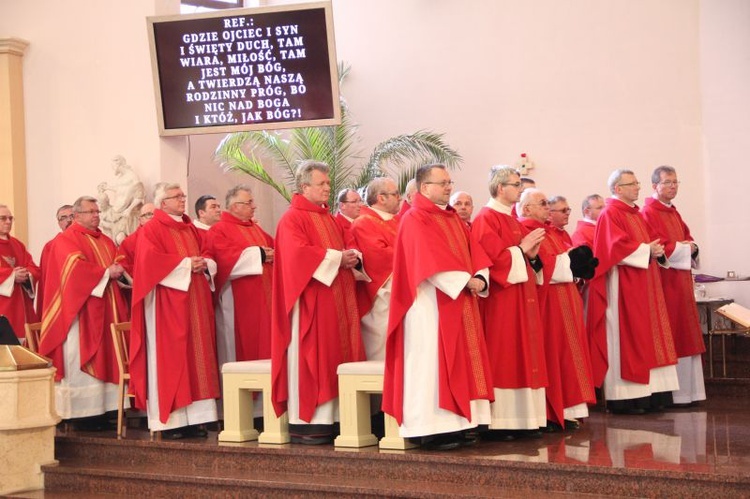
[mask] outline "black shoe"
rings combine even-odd
[[[161,431],[161,438],[165,440],[177,440],[185,438],[186,434],[185,436],[184,430],[188,427],[181,427],[183,428],[178,428],[166,430]]]
[[[207,438],[208,433],[205,429],[198,425],[191,425],[183,428],[183,432],[185,437],[198,438]]]
[[[563,431],[563,427],[559,424],[553,421],[548,420],[546,426],[541,428],[540,430],[545,433],[555,433]],[[567,420],[566,422],[566,427],[567,425]]]
[[[479,433],[475,430],[466,430],[460,433],[459,438],[459,442],[462,447],[467,447],[475,445],[479,439]]]
[[[565,428],[565,430],[578,430],[581,426],[580,422],[574,419],[569,420],[567,418],[564,422]]]
[[[541,429],[531,430],[521,430],[523,438],[535,439],[542,438],[543,436]]]
[[[462,435],[455,433],[449,433],[447,434],[440,434],[423,438],[422,448],[426,450],[433,450],[444,451],[456,449],[462,446]]]
[[[96,417],[85,418],[75,421],[74,428],[79,431],[84,431],[95,432],[106,431],[116,429],[116,424],[110,423],[104,416],[94,416]]]
[[[484,441],[507,442],[516,440],[519,436],[512,430],[489,430],[480,434],[480,438]]]
[[[320,435],[311,435],[291,434],[290,439],[291,443],[295,444],[310,445],[321,445],[328,444],[332,443],[334,437],[330,434]]]
[[[218,432],[222,431],[222,425],[221,421],[213,421],[215,422],[210,422],[205,424],[204,426],[207,431]]]

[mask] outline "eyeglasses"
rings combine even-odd
[[[88,214],[97,215],[101,213],[101,210],[89,210],[85,211],[81,211],[77,213],[84,214]]]
[[[344,200],[346,201],[341,201],[341,203],[354,204],[362,204],[362,200],[360,199],[356,200],[352,200],[350,201]]]
[[[13,222],[14,220],[14,216],[0,216],[0,222],[4,222],[8,221]]]
[[[397,191],[393,192],[383,192],[379,194],[386,196],[392,196],[399,197],[402,195]]]
[[[639,186],[641,185],[639,181],[634,181],[636,182],[632,182],[619,184],[617,185],[623,187],[632,186]]]
[[[149,213],[144,213],[139,216],[139,218],[148,219],[150,219],[154,217],[154,213],[152,212],[147,212]]]
[[[236,201],[232,204],[238,204],[250,206],[255,201]]]
[[[537,203],[534,203],[534,205],[536,205],[540,206],[545,207],[549,205],[549,203],[547,200],[543,200]]]
[[[72,220],[74,219],[74,215],[72,214],[68,215],[61,215],[57,220],[59,221]]]
[[[660,182],[658,183],[666,187],[674,187],[678,186],[681,182],[680,181],[676,181],[669,180]]]
[[[427,182],[422,182],[423,184],[432,185],[437,185],[443,188],[445,188],[449,186],[454,186],[455,182],[451,180],[446,181],[437,182],[433,182],[425,181]]]
[[[519,182],[511,183],[503,183],[500,185],[507,186],[511,186],[516,188],[520,188],[522,184],[520,181]]]
[[[187,196],[183,194],[179,194],[181,195],[176,195],[168,197],[163,198],[163,200],[177,199],[182,201],[187,199]]]
[[[572,212],[572,209],[569,207],[561,209],[550,209],[551,212],[560,212],[564,214],[568,214]]]

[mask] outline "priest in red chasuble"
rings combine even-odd
[[[222,213],[219,221],[210,228],[206,236],[206,247],[208,254],[217,262],[216,289],[217,344],[219,365],[228,362],[271,358],[271,307],[272,275],[274,255],[274,240],[254,220],[256,206],[251,189],[246,185],[237,185],[226,194],[226,210]]]
[[[110,329],[111,322],[123,322],[129,319],[128,309],[117,282],[124,270],[115,262],[116,250],[114,242],[99,230],[100,212],[96,198],[85,196],[76,200],[73,206],[74,223],[57,237],[49,252],[45,269],[45,292],[39,353],[52,359],[57,370],[55,388],[57,413],[64,419],[98,416],[118,408],[118,388],[119,374]],[[95,418],[81,423],[98,427],[104,424]]]
[[[44,307],[44,275],[46,264],[51,248],[59,234],[45,244],[40,255],[39,261],[39,265],[41,272],[37,287],[35,308],[37,316],[41,319]],[[62,233],[72,224],[74,219],[73,210],[73,206],[65,204],[57,209],[56,214],[56,219],[61,232]]]
[[[392,282],[394,245],[399,222],[398,214],[400,195],[396,182],[389,178],[379,177],[371,181],[367,187],[366,201],[368,205],[361,208],[360,216],[353,222],[351,231],[356,247],[362,252],[371,281],[358,281],[358,294],[360,307],[362,336],[367,360],[383,360],[385,356],[385,342],[387,330],[390,298]]]
[[[537,292],[537,282],[542,279],[543,262],[538,256],[539,248],[545,236],[545,229],[539,228],[529,231],[511,214],[520,198],[522,183],[517,171],[509,166],[492,167],[489,187],[491,198],[474,219],[472,232],[492,261],[490,272],[491,287],[488,298],[481,302],[488,351],[491,363],[495,402],[491,405],[492,417],[488,438],[507,440],[529,435],[538,436],[540,428],[547,426],[545,391],[548,382],[545,358],[543,329]]]
[[[586,245],[593,249],[593,244],[596,222],[604,206],[604,199],[598,194],[593,194],[586,197],[582,203],[582,213],[583,219],[578,221],[576,228],[571,237],[573,246],[577,246]]]
[[[473,443],[476,438],[466,431],[490,422],[489,403],[492,399],[492,377],[477,300],[477,295],[486,296],[489,284],[488,267],[491,263],[482,249],[472,237],[466,225],[448,203],[453,183],[444,165],[433,164],[421,167],[416,174],[417,193],[413,197],[411,209],[402,216],[395,244],[392,294],[386,346],[383,410],[397,420],[401,437],[422,437],[423,446],[439,450],[448,450]]]
[[[362,199],[359,193],[355,190],[346,188],[341,190],[337,196],[338,209],[335,217],[336,221],[342,228],[347,238],[350,237],[351,224],[359,217],[362,206]]]
[[[698,256],[698,248],[691,235],[689,229],[672,203],[678,192],[679,183],[675,169],[669,166],[660,166],[653,171],[652,178],[653,196],[646,199],[641,213],[664,246],[669,267],[660,267],[662,284],[678,359],[677,372],[680,388],[672,393],[674,403],[678,405],[688,405],[706,398],[701,354],[705,351],[704,343],[695,300],[691,270]]]
[[[677,358],[658,266],[668,264],[663,246],[656,235],[649,228],[635,203],[639,196],[640,184],[631,170],[619,169],[610,175],[608,185],[613,196],[606,200],[606,206],[598,219],[593,250],[600,263],[595,278],[590,281],[588,303],[588,329],[595,386],[602,386],[610,410],[631,414],[641,414],[648,410],[657,410],[671,403],[671,391],[679,389],[675,365]]]
[[[217,264],[204,256],[201,237],[185,211],[186,197],[178,184],[165,184],[157,190],[154,203],[157,207],[152,220],[140,228],[135,253],[133,284],[133,314],[130,350],[131,354],[131,390],[135,395],[136,408],[147,411],[149,430],[163,432],[164,437],[174,439],[193,436],[206,436],[205,430],[197,425],[217,420],[216,400],[219,396],[219,372],[217,363],[215,329],[211,287]]]
[[[272,339],[273,403],[278,416],[288,411],[292,442],[310,444],[329,443],[333,437],[333,424],[338,418],[338,389],[337,366],[342,363],[365,360],[360,330],[355,283],[355,278],[368,278],[358,270],[363,267],[359,252],[346,246],[344,232],[329,212],[327,202],[331,190],[327,164],[306,160],[296,170],[296,190],[290,206],[277,225],[272,302]]]
[[[132,233],[127,236],[118,247],[117,261],[122,265],[130,281],[132,281],[133,271],[133,267],[135,260],[135,250],[140,233],[139,229],[153,218],[156,206],[152,203],[144,203],[139,211],[139,227]]]
[[[9,208],[5,205],[0,204],[0,315],[6,316],[17,337],[22,339],[25,335],[24,323],[39,322],[33,305],[34,289],[36,284],[40,277],[41,272],[39,268],[33,261],[24,244],[10,235],[14,218]]]
[[[589,416],[587,404],[596,402],[583,314],[583,303],[574,280],[584,276],[577,270],[585,268],[576,260],[587,258],[576,251],[570,251],[567,240],[559,229],[548,223],[550,206],[543,192],[535,189],[526,189],[517,205],[522,216],[518,219],[529,232],[542,227],[547,234],[540,246],[538,256],[543,264],[541,284],[537,288],[542,319],[546,362],[549,383],[546,390],[548,430],[579,427],[577,419]],[[594,270],[590,256],[587,263],[592,275]],[[591,256],[591,249],[586,249],[587,254]]]

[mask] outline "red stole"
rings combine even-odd
[[[273,239],[258,225],[251,221],[243,221],[228,212],[223,211],[219,222],[213,225],[206,235],[206,250],[216,262],[218,267],[215,282],[217,300],[227,285],[231,286],[234,304],[234,330],[237,361],[264,359],[271,357],[271,301],[273,264],[269,262],[263,264],[263,273],[259,275],[248,275],[229,280],[231,272],[245,249],[251,247],[274,247]]]
[[[511,284],[508,279],[512,263],[511,247],[516,246],[528,232],[515,218],[484,206],[472,223],[472,231],[493,263],[490,269],[491,284],[489,297],[480,303],[485,326],[487,346],[492,364],[494,387],[503,389],[542,388],[548,384],[544,350],[543,336],[535,273],[526,262],[527,282]]]
[[[145,298],[151,291],[155,291],[156,335],[156,357],[159,398],[159,418],[164,424],[174,410],[185,407],[198,400],[217,398],[219,394],[219,378],[216,355],[214,316],[209,284],[204,273],[191,273],[191,280],[187,292],[162,286],[160,282],[171,273],[184,258],[201,255],[201,239],[196,228],[184,214],[181,221],[176,221],[163,211],[156,209],[152,220],[140,228],[135,254],[131,341],[131,392],[135,394],[136,407],[145,411],[147,395]]]
[[[665,299],[676,350],[678,358],[697,355],[706,351],[696,305],[691,271],[659,267],[661,276]],[[659,236],[661,244],[665,246],[666,255],[671,255],[674,251],[676,242],[694,241],[689,230],[674,205],[668,206],[653,198],[647,198],[641,212],[646,221],[654,232]]]
[[[107,268],[114,263],[116,248],[112,240],[99,230],[89,230],[75,222],[58,236],[51,248],[45,271],[44,308],[39,353],[51,358],[57,370],[56,381],[65,377],[63,346],[73,321],[79,319],[79,342],[81,370],[100,380],[111,383],[118,383],[119,375],[110,330],[110,323],[127,321],[129,316],[126,303],[116,283],[110,279],[101,298],[90,295],[101,280]]]
[[[418,193],[414,195],[412,207],[402,218],[396,238],[391,303],[387,337],[383,402],[383,410],[394,417],[400,425],[403,421],[404,347],[404,333],[403,320],[414,302],[418,286],[425,280],[438,273],[450,271],[463,271],[472,275],[492,264],[451,206],[442,209]],[[454,300],[436,288],[439,318],[438,328],[439,340],[439,406],[471,420],[470,400],[484,399],[493,400],[492,382],[486,347],[482,336],[483,330],[476,298],[466,289]]]
[[[356,246],[363,254],[363,259],[367,267],[367,273],[372,278],[371,282],[358,281],[358,294],[361,316],[366,315],[371,309],[376,295],[393,271],[393,259],[395,239],[399,223],[398,216],[385,221],[377,212],[363,205],[359,216],[352,224],[351,232]]]
[[[22,339],[25,335],[25,323],[38,322],[38,317],[33,306],[33,300],[29,296],[24,288],[26,286],[34,286],[39,279],[41,272],[40,268],[35,264],[22,242],[9,235],[7,240],[0,238],[0,283],[4,282],[12,276],[15,267],[25,267],[29,272],[30,278],[25,285],[14,283],[12,294],[8,297],[0,296],[0,315],[6,315],[17,337]]]
[[[596,225],[580,219],[577,223],[576,229],[571,238],[572,244],[575,247],[583,245],[586,245],[593,249],[593,244]]]
[[[337,366],[342,363],[364,360],[365,356],[360,330],[353,271],[341,269],[329,287],[312,277],[329,249],[345,250],[345,235],[325,206],[315,205],[299,194],[294,194],[289,210],[280,219],[277,229],[272,301],[272,352],[273,400],[275,411],[279,416],[286,411],[288,396],[287,350],[291,341],[291,314],[295,303],[299,302],[299,417],[305,421],[311,421],[316,407],[338,397]]]
[[[657,263],[652,258],[646,270],[625,265],[618,266],[619,288],[619,310],[621,379],[647,385],[650,378],[650,369],[676,363],[677,359],[665,304]],[[606,322],[607,295],[606,284],[608,272],[636,250],[643,243],[648,243],[657,238],[649,230],[637,206],[630,206],[615,198],[609,198],[597,222],[593,251],[599,260],[595,278],[590,281],[587,324],[595,386],[601,386],[608,368]]]

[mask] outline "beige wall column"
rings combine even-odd
[[[14,225],[14,235],[22,241],[28,243],[28,218],[26,172],[25,132],[23,90],[23,54],[29,42],[16,38],[0,38],[0,203],[8,205],[16,218]]]

